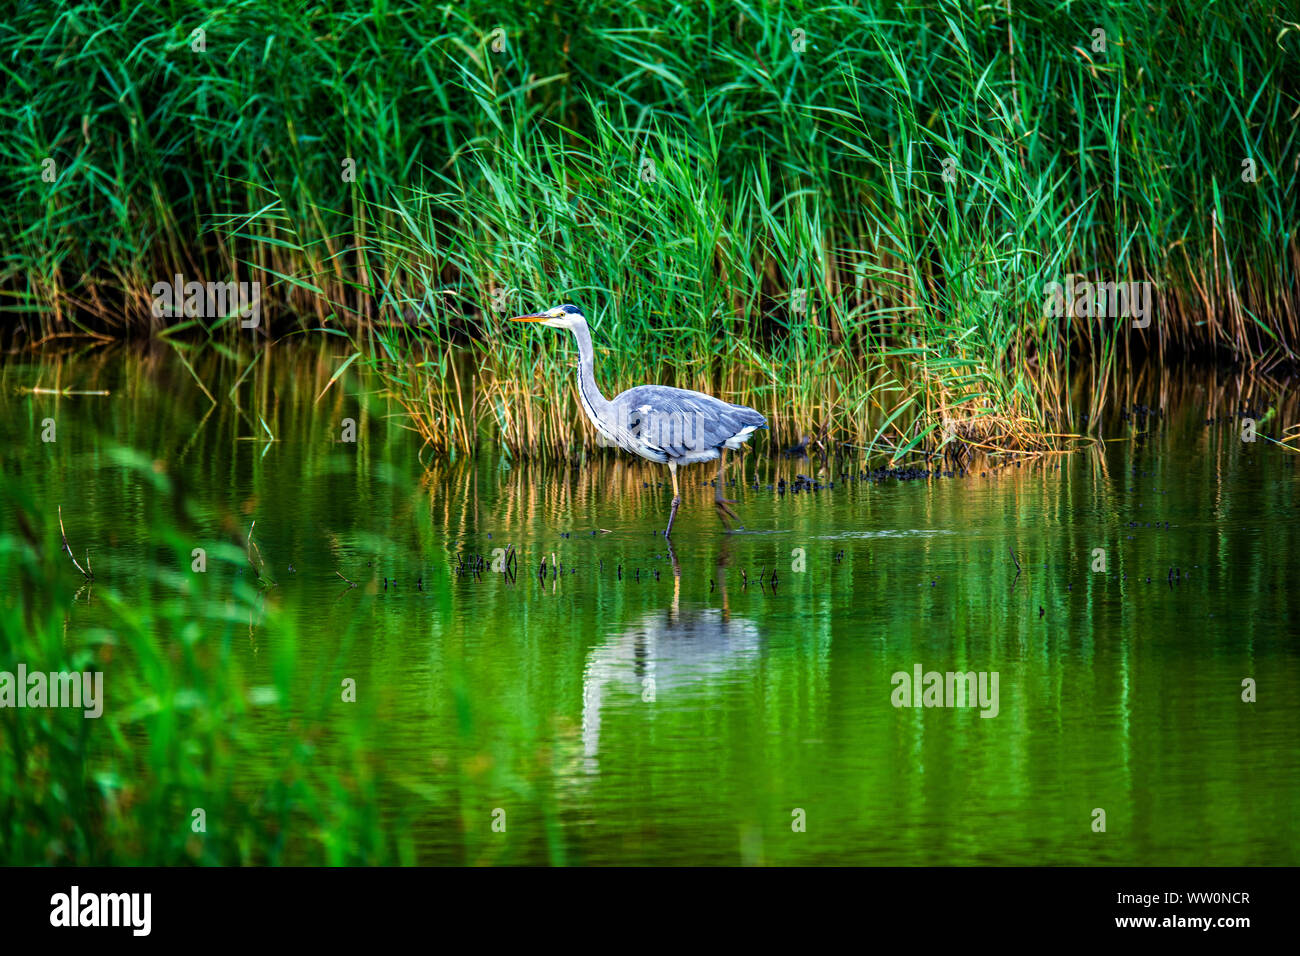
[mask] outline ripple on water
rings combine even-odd
[[[815,540],[869,539],[876,538],[932,537],[957,534],[957,532],[949,529],[877,529],[875,530],[859,530],[838,532],[833,534],[817,535],[810,536]]]

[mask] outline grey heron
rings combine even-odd
[[[737,516],[728,506],[736,502],[723,498],[725,450],[738,450],[755,430],[768,427],[765,417],[750,407],[725,402],[701,392],[658,385],[641,385],[622,392],[610,400],[605,398],[594,380],[593,349],[587,321],[578,306],[564,303],[545,312],[514,316],[512,321],[535,322],[572,331],[579,350],[578,387],[582,408],[601,437],[619,448],[655,462],[668,465],[672,479],[673,497],[665,537],[669,537],[680,503],[677,466],[719,459],[715,505],[723,525]]]

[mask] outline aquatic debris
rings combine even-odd
[[[256,520],[251,523],[246,540],[246,554],[249,565],[256,574],[259,586],[264,587],[271,587],[275,585],[274,581],[265,575],[265,567],[266,563],[253,537]]]
[[[88,580],[93,580],[93,572],[90,568],[90,562],[88,549],[86,552],[86,567],[84,568],[78,563],[68,541],[62,520],[61,505],[58,508],[58,517],[62,541],[63,550],[68,554],[77,570]]]

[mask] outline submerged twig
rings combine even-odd
[[[248,562],[256,574],[260,582],[265,586],[274,586],[275,582],[265,575],[265,561],[261,554],[260,550],[253,539],[253,532],[257,520],[253,520],[248,533],[246,550]],[[253,560],[256,555],[256,561]]]
[[[87,569],[90,567],[89,552],[86,552],[86,568],[84,568],[77,562],[69,544],[61,517],[61,504],[58,508],[58,517],[62,541],[63,550],[67,552],[77,570],[88,580],[93,580],[93,572]]]
[[[260,551],[253,540],[253,532],[256,524],[256,520],[254,520],[247,535],[246,546],[246,552],[248,560],[253,569],[261,574],[261,566],[253,560],[253,555],[256,550],[258,561],[262,561]]]
[[[21,388],[22,393],[44,395],[55,395],[63,397],[80,396],[107,396],[111,394],[108,390],[87,390],[55,389],[40,387]]]

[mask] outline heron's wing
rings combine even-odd
[[[754,409],[725,402],[701,392],[656,385],[646,385],[630,389],[616,396],[612,403],[622,425],[643,445],[663,452],[667,459],[682,458],[693,452],[703,452],[721,447],[730,441],[742,441],[758,428],[767,427],[766,419]]]

